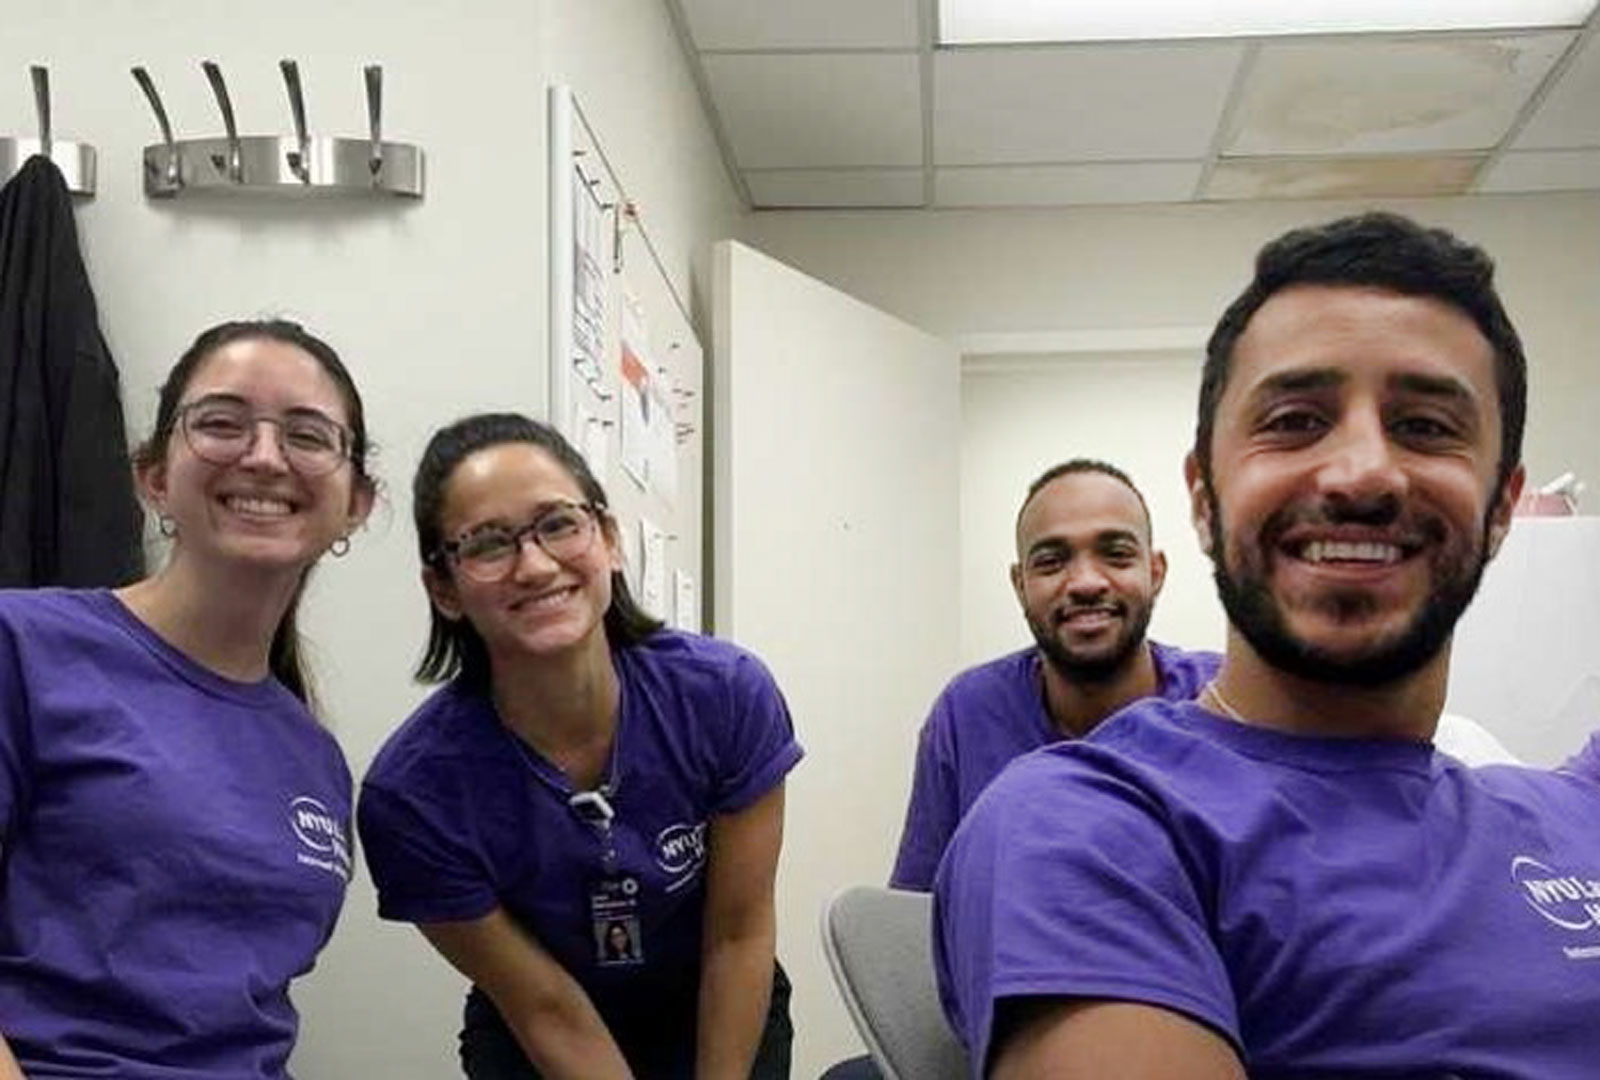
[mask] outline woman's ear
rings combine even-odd
[[[133,471],[136,490],[141,501],[151,510],[159,515],[164,512],[164,507],[167,496],[167,472],[165,460],[158,460],[151,462],[134,462]]]
[[[346,534],[352,533],[364,525],[374,506],[377,492],[376,483],[369,477],[357,477],[353,485],[346,525]]]
[[[618,523],[609,510],[602,510],[599,517],[603,542],[607,545],[608,567],[611,572],[618,573],[623,572],[624,568],[620,530]]]
[[[433,605],[447,620],[456,621],[462,617],[459,597],[455,583],[449,575],[439,573],[434,567],[425,565],[421,572],[422,583]]]
[[[370,514],[378,501],[378,487],[371,477],[357,477],[354,484],[350,488],[350,511],[346,518],[352,532],[366,524],[366,515]]]

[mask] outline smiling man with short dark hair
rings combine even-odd
[[[1079,458],[1052,467],[1031,483],[1015,523],[1017,559],[1009,579],[1036,644],[962,672],[940,694],[921,732],[911,799],[891,884],[898,888],[929,891],[940,859],[962,815],[993,778],[1015,757],[1062,739],[1082,737],[1119,708],[1151,694],[1176,699],[1193,697],[1214,673],[1221,657],[1213,653],[1191,653],[1148,641],[1146,631],[1166,574],[1166,557],[1153,547],[1150,517],[1142,496],[1124,471],[1102,461]]]
[[[1231,624],[1223,669],[1193,703],[1141,702],[1101,726],[1089,741],[1056,745],[1012,767],[979,799],[952,842],[935,888],[936,954],[946,1005],[982,1076],[1143,1080],[1361,1080],[1457,1077],[1575,1080],[1594,1076],[1600,1049],[1600,771],[1600,737],[1563,770],[1465,766],[1432,745],[1445,697],[1452,630],[1507,529],[1522,486],[1523,350],[1494,290],[1489,257],[1448,234],[1382,213],[1289,233],[1261,251],[1255,279],[1224,316],[1208,348],[1195,446],[1186,464],[1195,526]]]

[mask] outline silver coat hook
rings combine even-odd
[[[163,142],[167,151],[167,159],[165,169],[165,183],[172,188],[181,187],[182,181],[179,157],[170,123],[162,101],[147,70],[141,66],[135,66],[130,71],[140,87],[156,118]]]
[[[33,65],[30,69],[32,80],[38,124],[40,152],[46,159],[52,156],[52,132],[48,68],[41,65]]]
[[[279,65],[286,85],[298,147],[286,155],[290,170],[304,183],[309,184],[311,179],[310,166],[309,139],[303,94],[297,62],[291,59],[282,59]]]
[[[132,69],[161,127],[163,141],[143,147],[143,167],[146,196],[161,197],[210,188],[235,191],[277,190],[362,192],[371,195],[423,196],[425,157],[421,148],[409,143],[384,142],[381,125],[381,68],[374,64],[365,69],[369,133],[345,138],[312,133],[307,116],[306,93],[298,60],[284,58],[279,63],[293,122],[293,132],[267,135],[241,135],[230,93],[219,65],[208,59],[201,64],[223,122],[225,135],[175,140],[162,102],[144,68]]]
[[[211,86],[223,119],[228,142],[228,152],[225,159],[220,155],[211,155],[212,164],[220,172],[224,172],[233,183],[243,183],[242,152],[233,110],[224,79],[218,65],[213,61],[207,60],[202,63],[203,70]]]
[[[33,156],[40,156],[51,162],[65,183],[67,190],[74,195],[94,196],[96,186],[97,154],[93,145],[54,137],[49,71],[46,65],[29,65],[37,124],[37,137],[0,135],[0,183],[4,182],[21,169]]]
[[[368,65],[363,68],[365,84],[370,136],[370,146],[368,162],[368,168],[376,187],[383,168],[383,154],[381,134],[382,92],[382,65]]]

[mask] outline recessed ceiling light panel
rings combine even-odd
[[[1488,29],[1500,30],[1579,26],[1594,12],[1597,0],[1281,0],[1209,0],[1119,0],[1111,4],[1072,0],[939,0],[940,42],[945,45],[1080,42],[1128,40]]]

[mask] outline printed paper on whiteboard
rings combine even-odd
[[[572,431],[576,433],[576,442],[589,467],[591,473],[597,477],[604,477],[608,475],[609,461],[607,429],[602,419],[590,410],[583,402],[579,401],[574,405]]]
[[[663,390],[664,378],[652,379],[649,405],[651,421],[650,430],[650,451],[648,473],[651,489],[658,493],[670,508],[676,503],[678,483],[676,428],[671,406]]]
[[[690,632],[698,632],[700,628],[700,616],[698,590],[694,576],[680,569],[674,571],[674,586],[675,596],[673,624],[676,628]]]
[[[667,535],[664,530],[645,519],[641,518],[639,524],[639,535],[642,558],[640,569],[640,603],[647,611],[658,614],[666,611],[666,553]]]
[[[642,307],[634,295],[625,291],[622,300],[622,325],[620,366],[621,464],[642,490],[649,490],[651,483],[649,465],[652,454],[652,394],[648,347]],[[671,425],[670,416],[660,421]]]
[[[623,559],[623,570],[624,578],[636,596],[642,593],[643,579],[642,570],[643,556],[640,540],[640,532],[630,527],[620,512],[617,516]]]
[[[602,379],[607,300],[608,278],[603,272],[604,212],[581,171],[574,174],[573,225],[573,351],[572,362],[580,377],[587,382],[595,383]]]

